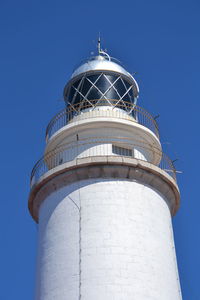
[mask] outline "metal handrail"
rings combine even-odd
[[[47,127],[46,132],[46,141],[48,141],[51,137],[54,134],[60,129],[68,124],[75,117],[81,115],[81,119],[100,117],[109,117],[109,118],[114,116],[113,109],[116,107],[120,109],[115,111],[116,117],[120,119],[126,119],[131,120],[140,124],[148,128],[159,138],[158,126],[156,122],[152,116],[148,112],[142,108],[129,102],[118,103],[119,100],[111,100],[114,106],[108,106],[114,108],[111,110],[96,110],[96,107],[105,106],[105,104],[102,99],[95,107],[96,102],[100,100],[92,100],[89,102],[81,103],[73,104],[75,105],[70,105],[61,111],[54,117],[52,118]],[[87,111],[87,114],[82,110],[91,109],[91,111]]]
[[[158,164],[153,163],[147,159],[138,158],[133,150],[133,155],[128,157],[135,158],[139,160],[147,161],[155,165],[160,168],[166,172],[176,181],[176,171],[172,162],[170,158],[164,153],[157,148],[148,146],[148,145],[141,142],[134,143],[128,138],[112,138],[104,136],[106,137],[90,138],[81,139],[77,141],[73,141],[60,146],[44,155],[35,165],[31,173],[31,186],[37,183],[42,176],[50,170],[58,166],[71,161],[77,158],[83,158],[95,156],[112,156],[116,157],[118,156],[122,157],[126,155],[117,155],[112,153],[105,146],[102,150],[100,146],[97,154],[95,155],[96,151],[93,147],[105,145],[115,145],[123,147],[127,147],[129,149],[135,149],[139,148],[147,151],[156,155],[160,158]],[[82,152],[86,150],[88,153],[81,155],[81,149],[83,150]]]

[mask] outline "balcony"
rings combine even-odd
[[[137,143],[129,138],[115,138],[107,136],[102,137],[92,137],[69,142],[69,143],[61,145],[52,151],[46,154],[37,162],[32,171],[31,176],[31,187],[38,183],[43,176],[51,170],[66,163],[72,162],[78,159],[93,157],[104,158],[115,157],[120,157],[120,159],[127,157],[130,159],[135,159],[139,161],[144,161],[148,163],[156,166],[164,171],[170,175],[176,182],[176,171],[174,167],[172,162],[168,156],[158,149],[151,146],[138,141]]]
[[[71,105],[64,109],[55,116],[50,122],[47,127],[46,134],[46,142],[48,142],[51,137],[62,128],[68,124],[72,122],[78,121],[90,118],[96,118],[100,117],[107,118],[115,118],[128,120],[132,122],[135,122],[149,129],[159,138],[158,126],[154,119],[147,111],[140,107],[128,102],[121,103],[117,100],[112,99],[109,105],[107,101],[106,103],[102,100],[97,102],[97,100],[93,100],[89,102],[85,103],[78,103],[72,106]]]

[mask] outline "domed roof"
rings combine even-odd
[[[107,71],[116,72],[122,74],[126,76],[132,81],[133,81],[135,87],[137,91],[137,93],[139,92],[139,88],[137,83],[131,74],[125,70],[117,60],[112,58],[106,53],[102,51],[98,56],[95,56],[88,59],[83,62],[75,69],[71,77],[71,79],[81,74],[93,71]]]
[[[113,59],[109,58],[109,59],[104,56],[100,55],[94,57],[92,57],[87,60],[80,65],[73,73],[71,77],[73,78],[74,77],[82,73],[84,73],[93,70],[106,70],[115,71],[120,73],[124,73],[127,76],[132,76],[118,63],[114,62]]]

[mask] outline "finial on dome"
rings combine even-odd
[[[98,55],[99,59],[102,59],[103,58],[108,60],[111,61],[111,58],[107,52],[101,48],[101,38],[100,33],[99,31],[98,45],[97,43]]]
[[[100,33],[99,31],[98,46],[97,44],[98,51],[99,56],[101,52],[101,40]]]

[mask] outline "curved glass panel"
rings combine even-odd
[[[73,83],[67,93],[64,95],[67,103],[76,104],[80,103],[80,108],[81,110],[88,107],[99,105],[111,105],[123,108],[124,110],[128,109],[128,105],[124,102],[133,103],[134,99],[133,93],[133,89],[132,85],[128,82],[126,78],[122,77],[122,75],[105,72],[100,72],[95,74],[88,74],[79,79]]]

